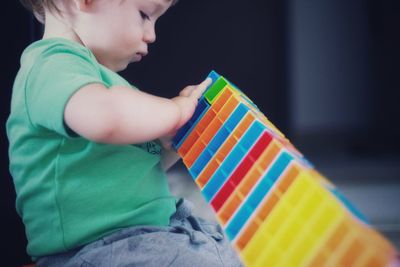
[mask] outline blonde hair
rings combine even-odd
[[[47,8],[51,10],[56,10],[58,13],[59,11],[55,2],[58,0],[20,0],[20,1],[24,7],[33,12],[33,13],[38,20],[42,23],[44,23],[45,19],[45,8]]]
[[[58,0],[20,0],[20,1],[24,7],[31,11],[40,22],[43,23],[45,22],[45,8],[47,8],[51,10],[59,12],[59,10],[57,7],[56,3],[54,3]],[[171,5],[175,5],[178,1],[179,0],[173,0],[171,1]]]

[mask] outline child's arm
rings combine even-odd
[[[207,79],[200,84],[186,87],[177,97],[170,99],[162,98],[123,86],[116,86],[108,88],[101,84],[91,84],[83,87],[72,96],[65,107],[64,118],[66,125],[77,134],[95,142],[117,144],[129,144],[140,143],[156,139],[167,134],[175,131],[190,119],[198,102],[198,99],[211,82],[211,79]]]

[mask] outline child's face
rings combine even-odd
[[[81,17],[76,20],[75,29],[84,43],[94,54],[99,62],[109,68],[115,71],[119,71],[125,69],[130,62],[137,62],[148,53],[148,45],[156,40],[155,27],[156,20],[171,6],[171,0],[94,0],[91,7],[85,12],[80,13]]]

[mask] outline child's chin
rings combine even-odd
[[[130,63],[140,62],[142,60],[142,56],[137,54],[131,58]]]
[[[134,63],[133,62],[129,62],[127,63],[123,63],[118,66],[116,66],[113,70],[113,71],[118,72],[122,71],[126,69],[130,63]]]

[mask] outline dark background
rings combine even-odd
[[[396,0],[313,0],[309,1],[291,0],[206,0],[196,1],[182,0],[159,20],[157,27],[157,42],[150,47],[150,53],[140,64],[131,66],[121,74],[144,91],[167,97],[175,96],[185,85],[201,82],[212,68],[228,78],[246,93],[259,107],[319,169],[336,183],[370,219],[372,224],[398,245],[400,230],[400,211],[394,204],[400,202],[399,160],[400,136],[398,95],[400,71],[400,2]],[[2,229],[1,266],[19,266],[30,261],[25,252],[26,240],[21,222],[14,209],[15,193],[8,170],[7,141],[5,133],[5,122],[9,113],[9,105],[13,80],[19,67],[19,57],[24,48],[32,41],[41,37],[41,26],[15,1],[7,1],[1,21],[4,47],[1,76],[2,83],[0,112],[1,124],[1,182],[0,186]]]

